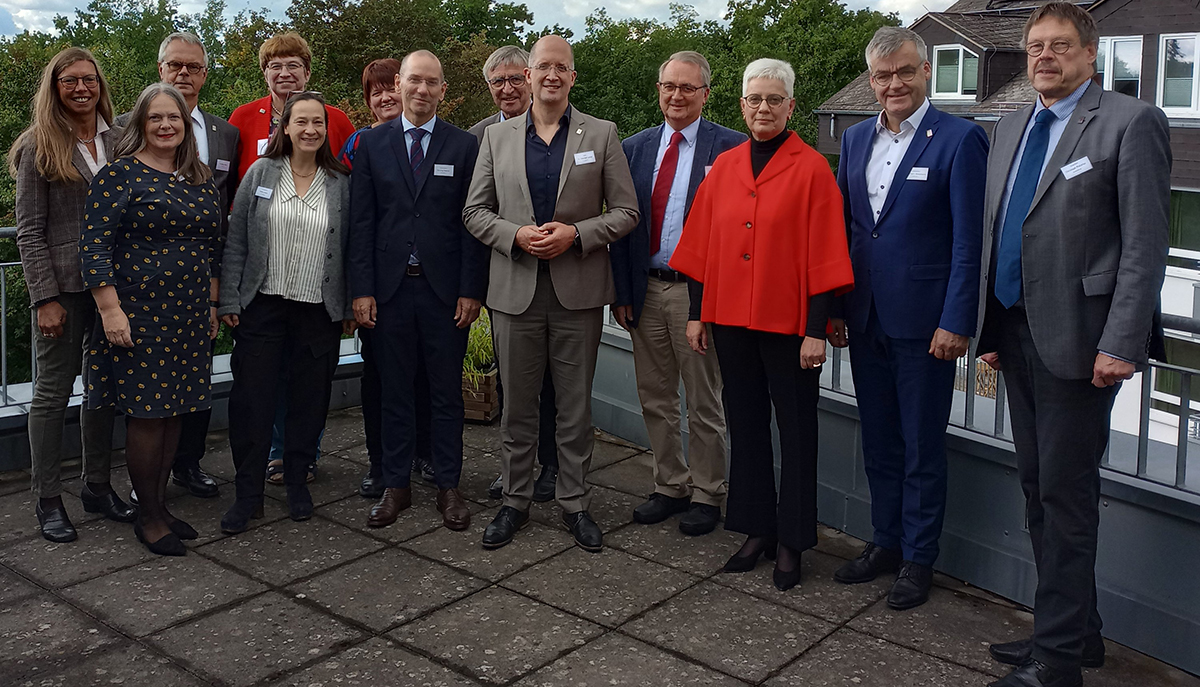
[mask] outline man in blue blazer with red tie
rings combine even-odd
[[[486,290],[488,249],[465,229],[462,214],[478,150],[476,137],[439,119],[435,113],[447,90],[440,60],[432,53],[421,49],[404,57],[396,82],[404,107],[402,117],[362,133],[351,177],[351,226],[348,272],[355,316],[361,326],[373,329],[372,340],[383,387],[383,496],[370,512],[368,524],[373,527],[389,526],[412,501],[409,479],[415,447],[415,378],[419,351],[423,355],[430,388],[432,461],[438,490],[436,505],[448,529],[459,530],[469,527],[470,512],[458,489],[462,463],[463,404],[460,381],[470,325],[478,316]]]
[[[966,354],[978,320],[984,190],[988,147],[986,133],[977,125],[936,110],[925,97],[931,72],[924,41],[914,31],[886,26],[877,32],[865,51],[872,87],[883,109],[880,116],[851,127],[843,134],[838,180],[843,196],[855,287],[843,300],[845,322],[835,321],[834,344],[849,339],[851,364],[861,423],[863,453],[871,494],[874,536],[861,555],[838,569],[834,578],[848,584],[867,582],[884,573],[898,572],[887,602],[896,611],[917,607],[928,599],[946,503],[945,433],[951,410],[957,359]]]

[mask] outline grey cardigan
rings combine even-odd
[[[267,276],[269,244],[268,214],[273,200],[259,197],[258,188],[269,189],[273,199],[275,189],[288,164],[286,159],[259,158],[248,170],[235,197],[224,251],[221,278],[219,315],[238,315],[257,295]],[[322,299],[331,320],[336,321],[353,318],[344,267],[344,261],[349,231],[349,177],[335,172],[327,172],[325,181],[329,223],[326,246],[325,275],[322,286]]]

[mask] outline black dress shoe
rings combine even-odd
[[[933,571],[931,566],[922,565],[906,560],[902,565],[897,577],[888,596],[887,603],[890,608],[900,611],[914,608],[923,604],[928,600],[932,583]]]
[[[177,519],[168,524],[170,531],[183,540],[195,540],[199,538],[198,532],[188,523]]]
[[[131,488],[128,499],[129,503],[135,507],[139,505],[138,497],[135,489]]]
[[[721,512],[719,507],[698,503],[692,503],[686,514],[680,519],[679,528],[681,533],[691,536],[698,536],[710,533],[714,530],[719,522]]]
[[[488,496],[492,499],[501,499],[503,496],[503,476],[499,475],[488,487]]]
[[[382,476],[370,472],[362,478],[359,489],[359,495],[365,498],[378,499],[382,496],[385,487]]]
[[[164,556],[182,556],[186,555],[187,550],[178,536],[173,531],[153,542],[148,541],[141,526],[140,522],[134,522],[134,531],[137,538],[141,542],[154,554]]]
[[[220,523],[221,531],[226,534],[236,534],[246,531],[249,526],[249,520],[262,518],[264,513],[262,497],[254,499],[236,499],[232,505],[222,518]]]
[[[1032,655],[1033,642],[1031,638],[1005,643],[993,644],[989,646],[989,653],[997,661],[1006,664],[1016,666],[1022,665],[1031,659]],[[1105,661],[1105,645],[1102,637],[1098,634],[1085,638],[1082,656],[1081,665],[1087,668],[1098,668],[1103,666]]]
[[[185,488],[193,495],[200,498],[211,498],[219,495],[219,489],[217,483],[197,466],[193,466],[185,469],[173,471],[172,481],[176,484]]]
[[[39,501],[35,506],[35,512],[38,519],[43,537],[51,542],[62,543],[73,541],[77,538],[77,533],[64,508],[60,507],[44,511]]]
[[[540,473],[535,482],[534,491],[532,498],[533,502],[543,503],[551,501],[555,499],[558,470],[557,466],[543,466]]]
[[[741,555],[740,551],[730,558],[722,568],[722,572],[729,573],[742,573],[752,571],[757,564],[759,557],[765,554],[768,559],[773,559],[778,545],[777,541],[774,537],[764,540],[763,545],[752,553],[748,555]]]
[[[685,497],[671,497],[657,492],[650,495],[647,501],[636,507],[633,512],[633,519],[640,524],[657,524],[675,514],[687,511],[690,505],[690,499]]]
[[[776,567],[773,572],[773,583],[776,589],[782,592],[787,591],[796,586],[801,581],[801,569],[799,565],[792,571],[783,571]]]
[[[990,683],[988,687],[1079,687],[1083,685],[1082,674],[1078,669],[1070,671],[1055,669],[1031,659],[1021,666],[1016,668],[1008,675],[1000,680]]]
[[[577,545],[584,550],[595,553],[601,551],[603,547],[601,530],[587,511],[581,511],[574,513],[563,513],[562,518],[563,524],[573,535]]]
[[[134,521],[137,517],[137,509],[121,500],[113,490],[103,494],[97,494],[92,491],[89,485],[85,482],[81,490],[80,495],[84,510],[90,513],[101,513],[108,519],[118,522],[128,523]]]
[[[412,468],[412,472],[419,475],[424,481],[432,483],[436,481],[435,472],[430,458],[414,457]]]
[[[529,514],[508,506],[502,506],[493,520],[487,527],[483,536],[482,544],[485,549],[497,549],[510,543],[517,531],[525,527],[529,521]]]
[[[313,513],[314,507],[310,492],[305,484],[298,485],[288,485],[286,491],[290,519],[297,522],[305,521],[311,518]]]
[[[873,581],[879,574],[889,574],[897,571],[902,561],[902,556],[899,550],[881,548],[873,543],[868,543],[861,554],[856,558],[845,563],[834,573],[834,580],[844,584],[857,584]]]

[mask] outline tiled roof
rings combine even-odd
[[[969,14],[944,12],[925,15],[931,20],[940,23],[978,45],[987,49],[1020,49],[1026,15],[1004,14]]]
[[[1033,102],[1038,95],[1029,81],[1026,73],[1021,71],[982,102],[975,104],[970,108],[970,112],[978,114],[985,113],[1004,114],[1010,112]]]
[[[1046,4],[1053,0],[959,0],[944,11],[950,13],[1002,12],[1023,12],[1027,14],[1034,8]],[[1086,8],[1094,3],[1089,0],[1075,3]]]
[[[816,111],[825,112],[831,111],[844,112],[878,112],[881,108],[877,101],[870,83],[869,72],[865,71],[857,77],[819,107]]]

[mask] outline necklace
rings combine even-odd
[[[298,173],[292,166],[291,170],[294,177],[302,178],[309,178],[314,176],[317,170],[315,167],[311,173],[304,174]]]
[[[96,137],[94,134],[93,137],[88,139],[78,138],[79,142],[86,146],[91,144],[95,141]]]

